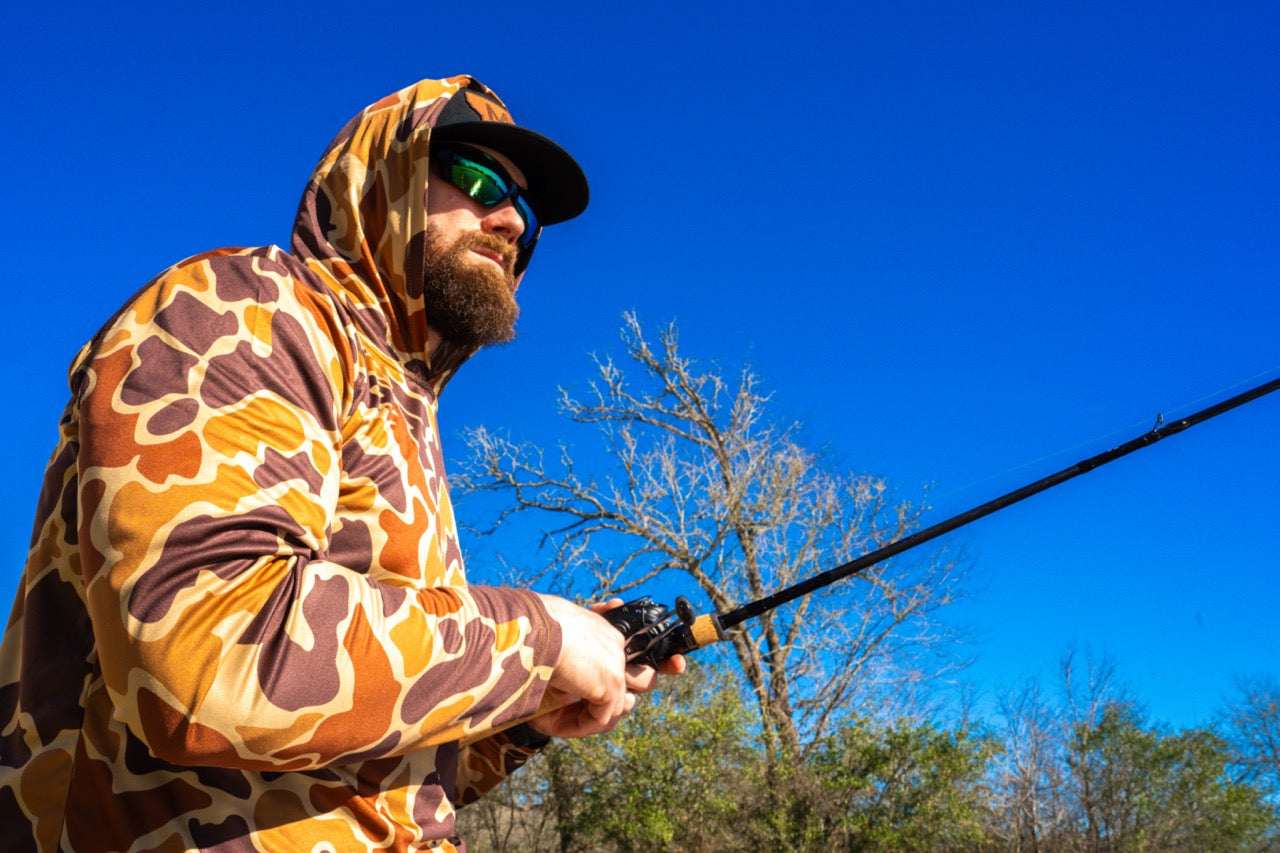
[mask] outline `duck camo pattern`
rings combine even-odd
[[[298,211],[290,253],[276,247],[214,251],[179,263],[148,284],[84,348],[70,367],[71,396],[40,495],[32,546],[0,652],[0,825],[5,849],[100,851],[462,849],[452,836],[454,808],[479,796],[534,753],[493,729],[536,710],[559,652],[560,634],[533,593],[466,585],[435,418],[438,393],[468,353],[442,346],[429,364],[421,272],[430,125],[450,96],[471,90],[493,94],[469,77],[419,83],[366,108],[333,142],[312,176]]]

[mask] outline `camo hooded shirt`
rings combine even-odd
[[[0,651],[0,836],[6,849],[98,851],[462,849],[452,835],[454,808],[481,795],[534,752],[515,736],[491,731],[536,710],[560,650],[560,631],[532,592],[466,585],[435,419],[437,395],[468,354],[442,344],[428,357],[431,329],[421,301],[429,137],[432,123],[449,98],[465,88],[493,94],[469,77],[420,82],[365,109],[334,140],[309,182],[296,218],[290,253],[276,247],[218,250],[180,262],[147,285],[81,350],[70,370],[71,396],[43,485],[29,557]]]

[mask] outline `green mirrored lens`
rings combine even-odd
[[[496,163],[491,167],[485,162],[478,162],[474,157],[493,162],[481,152],[464,154],[450,149],[442,149],[439,155],[447,168],[445,173],[451,184],[485,207],[493,207],[510,198],[524,225],[518,244],[522,250],[528,250],[536,241],[540,225],[533,209],[520,187],[506,175]]]
[[[500,203],[508,195],[508,189],[503,179],[476,164],[460,159],[455,161],[452,167],[451,182],[469,196],[487,207]]]

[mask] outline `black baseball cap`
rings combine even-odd
[[[457,92],[451,97],[433,124],[431,141],[460,142],[486,146],[505,155],[525,173],[529,197],[533,199],[541,224],[550,225],[571,219],[584,212],[589,200],[589,188],[585,175],[576,160],[558,144],[541,134],[516,124],[503,103],[476,81]]]

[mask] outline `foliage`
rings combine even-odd
[[[741,779],[757,776],[758,757],[748,739],[750,715],[733,686],[730,673],[720,670],[671,681],[665,693],[643,703],[630,719],[607,737],[562,744],[568,758],[599,769],[580,798],[574,828],[595,847],[607,846],[616,851],[710,849],[741,820],[739,805]]]
[[[1233,754],[1226,740],[1207,727],[1171,732],[1148,723],[1136,702],[1114,685],[1114,668],[1110,661],[1091,662],[1082,674],[1069,654],[1062,664],[1063,700],[1055,708],[1034,681],[1002,701],[1003,727],[996,731],[1003,747],[989,769],[991,796],[987,823],[988,843],[995,850],[1069,851],[1249,850],[1262,841],[1275,816],[1263,790],[1232,773]]]
[[[587,739],[556,742],[507,783],[521,792],[526,808],[515,808],[508,792],[500,791],[461,813],[461,820],[482,830],[482,843],[473,849],[648,850],[701,850],[728,849],[726,838],[741,821],[740,807],[743,779],[758,777],[759,759],[749,739],[750,714],[732,685],[730,672],[694,663],[686,676],[665,682],[661,691],[640,699],[635,710],[610,734]]]
[[[1260,801],[1259,792],[1249,785],[1228,781],[1227,767],[1230,755],[1224,740],[1206,729],[1192,729],[1174,734],[1145,726],[1134,707],[1117,704],[1106,707],[1100,720],[1091,729],[1075,732],[1073,753],[1067,759],[1074,772],[1084,778],[1091,797],[1080,805],[1088,837],[1097,844],[1097,849],[1112,851],[1221,850],[1244,849],[1260,841],[1271,819],[1270,810]]]
[[[513,809],[509,791],[499,791],[459,814],[475,850],[538,849],[618,851],[787,849],[797,851],[935,849],[956,849],[980,840],[981,776],[992,746],[964,729],[949,731],[904,721],[889,727],[853,720],[815,746],[804,764],[770,767],[748,737],[750,713],[730,685],[728,671],[702,667],[641,705],[611,735],[557,743],[509,782],[511,789],[525,791],[526,809]]]
[[[1033,681],[1002,704],[1003,724],[984,730],[970,724],[947,728],[929,720],[853,718],[809,745],[803,760],[787,764],[766,762],[752,733],[753,715],[732,686],[734,671],[698,663],[687,677],[670,680],[608,736],[556,743],[490,796],[460,813],[460,827],[474,850],[594,851],[891,850],[1089,851],[1096,853],[1263,850],[1276,814],[1265,790],[1233,773],[1236,754],[1223,737],[1206,727],[1173,732],[1147,722],[1137,704],[1115,685],[1110,664],[1090,665],[1081,678],[1069,658],[1064,664],[1062,697],[1051,700]]]
[[[962,728],[947,732],[927,723],[918,724],[903,720],[890,728],[859,722],[848,724],[835,736],[824,739],[810,767],[820,782],[827,849],[869,850],[947,850],[964,848],[982,840],[981,807],[986,795],[981,782],[993,745],[984,737]]]

